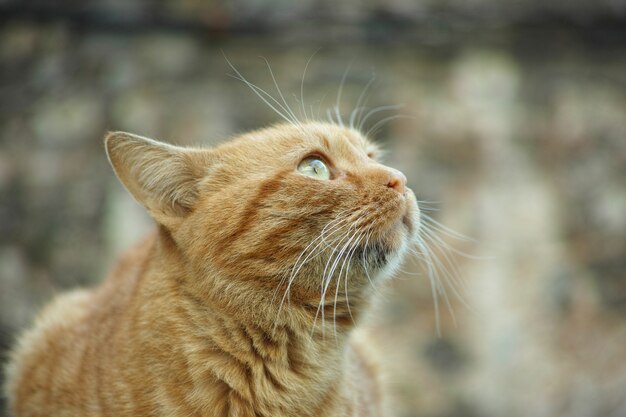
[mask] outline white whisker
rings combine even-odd
[[[349,214],[342,217],[338,217],[326,224],[318,236],[305,247],[291,269],[291,273],[287,281],[287,285],[279,306],[277,315],[280,315],[283,304],[286,298],[290,302],[289,296],[291,286],[303,266],[312,259],[322,253],[322,250],[316,253],[315,251],[324,244],[327,238],[341,231],[345,227],[350,225],[348,224],[343,224],[349,216]],[[277,291],[285,280],[286,276],[280,281],[274,293],[272,300],[275,298]],[[315,246],[309,252],[309,250],[314,244]],[[338,215],[340,215],[348,210],[345,210]]]
[[[467,303],[460,291],[468,289],[465,283],[457,278],[459,275],[458,268],[454,261],[449,256],[445,249],[440,246],[430,235],[424,235],[434,246],[436,246],[444,257],[443,261],[434,256],[433,258],[435,262],[437,269],[443,273],[442,277],[446,280],[457,299],[470,311],[474,311],[472,307]]]
[[[437,221],[432,217],[426,214],[422,214],[422,218],[433,225],[431,226],[435,228],[439,231],[449,236],[457,239],[477,243],[474,239],[455,231],[449,228],[441,223]]]
[[[304,84],[308,67],[310,63],[314,56],[318,53],[320,49],[318,48],[309,58],[306,63],[305,66],[302,77],[300,89],[300,98],[303,115],[305,121],[308,121],[308,117],[306,111],[304,95]],[[311,107],[311,118],[313,118],[313,112]]]
[[[292,117],[295,121],[297,125],[301,125],[301,124],[294,112],[292,110],[287,102],[284,97],[275,77],[272,69],[269,62],[265,57],[261,57],[265,62],[268,68],[271,77],[279,95],[283,102],[287,110]]]
[[[375,81],[376,77],[373,73],[372,76],[368,82],[359,96],[355,105],[355,107],[350,116],[350,127],[355,129],[355,122],[365,108],[362,102],[366,95],[371,85]]]
[[[346,78],[351,68],[353,62],[350,62],[343,75],[339,86],[336,101],[334,108],[335,113],[337,117],[337,120],[340,126],[344,127],[344,123],[340,113],[340,109],[341,99]]]
[[[348,256],[344,257],[351,248],[351,243],[354,239],[358,233],[358,229],[355,228],[355,230],[350,238],[346,243],[337,257],[336,261],[335,261],[329,274],[329,279],[326,286],[327,289],[338,266],[339,262],[343,259],[341,268],[342,270],[346,260]],[[336,324],[336,309],[341,276],[341,269],[339,273],[338,275],[335,292],[333,314],[333,326],[335,337],[337,339]]]
[[[376,291],[378,291],[377,287],[374,284],[369,274],[369,272],[367,266],[368,253],[369,242],[370,238],[374,231],[370,231],[366,237],[366,241],[364,245],[363,261],[363,265],[366,276],[372,288]]]
[[[352,259],[357,248],[359,244],[365,235],[366,230],[365,232],[362,232],[354,243],[352,249],[348,254],[347,261],[347,267],[344,276],[344,290],[346,302],[347,309],[353,323],[355,322],[354,317],[351,310],[349,302],[348,281],[349,270]],[[340,270],[339,281],[341,278],[341,272]],[[343,270],[343,264],[342,267]],[[336,309],[336,303],[335,306]]]
[[[435,270],[431,262],[426,262],[425,264],[427,268],[428,274],[427,274],[431,287],[431,295],[432,295],[435,313],[435,320],[437,335],[441,338],[441,324],[439,302],[439,284],[437,279]],[[420,249],[425,257],[428,252],[426,247],[420,239],[418,239],[417,244]]]
[[[319,303],[315,318],[316,320],[321,308],[322,314],[322,321],[325,321],[324,312],[324,308],[327,290],[331,282],[338,263],[343,255],[343,254],[353,238],[357,231],[357,225],[364,216],[362,215],[354,221],[352,223],[345,235],[333,249],[332,253],[327,262],[322,275],[322,289]],[[343,246],[337,254],[337,250],[342,243]],[[350,236],[350,231],[354,227],[355,231]],[[347,238],[347,242],[344,244],[343,243]]]
[[[326,110],[327,118],[329,122],[334,124],[335,122],[330,108],[329,108]]]
[[[365,124],[370,117],[375,114],[381,111],[392,110],[396,110],[402,107],[401,105],[383,105],[385,106],[380,106],[370,110],[366,114],[363,119],[359,122],[357,130],[362,131]]]
[[[314,330],[318,315],[319,315],[321,309],[322,330],[323,336],[325,333],[325,315],[324,308],[327,285],[325,284],[326,280],[326,276],[328,268],[334,257],[339,247],[349,235],[349,230],[353,227],[354,223],[351,223],[346,233],[337,243],[332,249],[331,253],[327,261],[322,274],[321,287],[321,292],[320,299],[314,320],[313,325],[312,331]]]
[[[247,80],[234,66],[227,57],[223,54],[226,61],[230,67],[235,73],[235,75],[231,74],[226,74],[232,77],[245,83],[257,96],[277,114],[282,118],[294,126],[298,120],[292,118],[288,116],[289,112],[285,107],[272,96],[264,90]],[[280,111],[276,106],[282,109],[286,114]],[[270,99],[274,104],[269,101]]]
[[[366,132],[365,136],[368,137],[372,137],[376,135],[379,128],[383,126],[386,123],[393,120],[403,118],[408,118],[413,119],[413,117],[408,115],[398,114],[400,115],[395,115],[386,117],[382,119],[376,123]]]

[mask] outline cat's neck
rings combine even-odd
[[[209,315],[195,318],[188,329],[195,336],[181,337],[181,343],[187,346],[185,350],[194,350],[201,346],[209,347],[205,354],[187,359],[189,366],[206,369],[206,379],[216,376],[233,395],[228,406],[233,409],[248,410],[250,415],[276,416],[289,415],[326,415],[311,410],[331,409],[341,407],[341,383],[344,377],[346,335],[338,335],[337,339],[317,339],[299,329],[287,326],[272,328],[263,328],[251,322],[213,312]],[[197,311],[194,306],[188,306],[191,310],[190,316],[194,316]],[[243,417],[249,414],[241,413]]]
[[[318,305],[290,302],[278,307],[280,300],[274,299],[271,291],[262,291],[251,282],[238,282],[236,292],[232,289],[233,282],[197,276],[199,272],[188,265],[182,255],[170,246],[174,243],[162,233],[151,259],[149,269],[158,272],[159,283],[154,283],[167,298],[172,308],[153,312],[151,322],[177,329],[178,334],[168,342],[173,352],[192,352],[186,358],[172,358],[172,364],[180,363],[194,370],[194,383],[199,387],[206,381],[219,379],[224,390],[229,392],[228,407],[244,410],[266,410],[262,415],[308,415],[314,410],[320,411],[317,415],[325,415],[321,410],[341,408],[344,400],[341,387],[344,376],[345,349],[349,334],[354,324],[352,315],[359,313],[358,305],[349,310],[342,303],[330,304],[318,310]]]

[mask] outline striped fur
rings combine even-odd
[[[214,149],[184,149],[124,133],[111,133],[106,140],[107,154],[121,182],[158,222],[157,232],[123,256],[115,270],[98,288],[61,295],[41,313],[34,327],[22,336],[7,370],[10,407],[15,417],[72,416],[200,416],[231,417],[382,416],[382,397],[366,347],[358,344],[353,331],[369,301],[372,287],[394,271],[417,230],[418,206],[401,173],[376,162],[377,148],[357,131],[329,124],[311,123],[302,125],[281,125],[243,135]],[[295,168],[304,157],[314,154],[324,158],[331,168],[333,179],[324,181],[302,175]]]

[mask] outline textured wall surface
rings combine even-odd
[[[593,31],[579,38],[558,31],[528,38],[513,31],[472,31],[470,37],[439,44],[408,36],[371,40],[358,27],[340,26],[324,29],[324,42],[287,28],[278,35],[235,34],[159,29],[158,22],[140,30],[117,30],[102,24],[103,14],[86,22],[100,21],[95,29],[54,18],[36,22],[23,9],[0,25],[0,345],[4,350],[44,303],[61,290],[100,282],[118,254],[153,227],[151,221],[116,181],[103,153],[102,138],[106,130],[126,130],[179,144],[216,144],[237,133],[279,121],[279,117],[238,80],[232,78],[224,55],[251,81],[277,96],[268,68],[259,55],[267,58],[288,102],[299,110],[303,83],[306,114],[326,119],[326,109],[335,105],[340,81],[346,73],[340,109],[348,117],[370,79],[367,106],[402,105],[373,114],[366,125],[389,152],[387,162],[403,171],[430,216],[469,239],[441,232],[432,244],[441,261],[439,277],[447,293],[438,295],[438,314],[425,270],[417,259],[407,261],[400,276],[386,284],[367,323],[383,359],[388,386],[399,417],[506,416],[560,417],[626,416],[626,51],[611,30],[604,44]],[[266,2],[250,2],[248,6],[218,14],[215,8],[192,16],[225,25],[250,21]],[[101,6],[134,18],[145,17],[151,2],[105,2]],[[432,3],[391,2],[394,15],[418,16],[417,3],[431,11]],[[331,13],[357,23],[366,21],[374,9],[352,8]],[[596,8],[585,2],[577,3],[601,16],[606,10],[623,11],[623,3],[606,1]],[[318,3],[287,11],[278,19],[297,27],[297,19]],[[174,17],[200,7],[201,2],[171,2]],[[579,13],[556,2],[551,15],[567,16]],[[525,5],[536,16],[543,10],[538,2]],[[271,13],[258,21],[272,26]],[[455,251],[440,251],[435,244],[451,246]],[[387,116],[406,115],[380,124]]]

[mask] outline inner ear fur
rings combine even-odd
[[[118,178],[136,200],[145,207],[156,220],[166,224],[168,219],[184,217],[190,211],[198,197],[198,184],[207,172],[211,157],[211,150],[184,148],[163,143],[147,138],[123,132],[109,132],[105,138],[105,146],[108,158]]]

